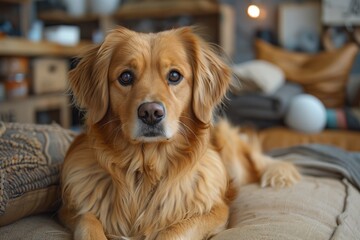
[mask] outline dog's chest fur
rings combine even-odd
[[[191,216],[209,212],[215,203],[222,201],[225,190],[226,182],[219,181],[218,176],[226,174],[223,166],[217,153],[209,149],[192,167],[178,171],[171,171],[172,158],[171,154],[166,154],[167,149],[148,149],[118,154],[118,156],[110,151],[97,150],[87,156],[87,165],[84,169],[84,163],[79,165],[79,168],[73,167],[70,171],[81,171],[81,174],[70,174],[74,176],[82,176],[82,179],[74,178],[67,185],[72,185],[69,189],[77,193],[74,200],[81,213],[90,212],[94,213],[103,224],[105,232],[110,236],[120,236],[140,238],[155,231],[163,230],[158,226],[169,226]],[[177,161],[186,161],[186,159],[180,159],[176,156]],[[85,185],[93,186],[93,188],[85,187]],[[101,161],[106,158],[106,162]]]

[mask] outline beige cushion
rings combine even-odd
[[[261,189],[257,184],[247,185],[242,188],[239,197],[234,205],[231,224],[233,228],[222,232],[213,238],[213,240],[257,240],[261,239],[272,240],[298,240],[302,239],[317,240],[330,240],[332,235],[336,239],[358,239],[360,222],[360,193],[346,181],[332,179],[305,177],[299,184],[292,188],[278,190],[270,188]],[[12,224],[0,228],[0,236],[6,239],[37,239],[45,239],[49,240],[58,239],[71,239],[70,232],[57,223],[55,215],[39,215],[22,219]]]
[[[360,228],[355,226],[360,226],[360,193],[350,184],[345,180],[341,181],[334,179],[305,177],[300,183],[291,188],[278,190],[270,188],[261,189],[258,184],[252,184],[243,187],[232,208],[232,216],[230,222],[231,229],[225,231],[214,237],[214,240],[241,239],[247,240],[270,239],[278,240],[305,239],[313,240],[330,239],[334,235],[338,239],[356,239],[360,234]]]
[[[0,228],[0,239],[9,240],[72,240],[72,234],[59,223],[55,214],[42,214],[40,215],[30,216],[19,220],[11,224],[1,227]]]

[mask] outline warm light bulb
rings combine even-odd
[[[258,18],[260,15],[260,8],[256,5],[250,5],[247,10],[248,15],[252,18]]]

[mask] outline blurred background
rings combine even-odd
[[[254,46],[255,39],[261,39],[284,50],[310,54],[340,49],[350,42],[360,44],[360,0],[311,0],[307,1],[285,0],[119,0],[0,0],[0,121],[39,123],[45,124],[56,122],[67,128],[75,128],[81,124],[82,114],[71,106],[71,98],[66,94],[67,80],[67,73],[75,56],[88,44],[101,43],[107,31],[118,25],[142,32],[153,32],[190,25],[196,25],[200,27],[206,40],[221,46],[234,65],[249,62],[256,58]],[[360,58],[357,54],[352,64],[346,87],[347,104],[355,105],[359,104],[360,69]]]

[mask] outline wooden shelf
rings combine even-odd
[[[54,43],[44,41],[38,42],[32,42],[26,39],[22,38],[8,37],[0,38],[0,56],[44,56],[67,57],[72,57],[78,55],[81,51],[84,48],[93,44],[89,42],[82,42],[76,46],[64,46]]]
[[[120,7],[118,11],[113,15],[120,20],[134,19],[147,18],[162,18],[175,17],[185,15],[200,16],[212,14],[218,14],[220,10],[218,4],[206,0],[190,1],[175,1],[163,1],[159,4],[155,4],[152,2],[146,2],[126,4]]]
[[[17,4],[30,3],[31,0],[0,0],[0,3],[8,3]]]
[[[44,21],[49,22],[68,24],[72,24],[92,22],[99,21],[103,18],[114,18],[120,20],[126,20],[146,18],[166,18],[180,16],[184,15],[201,16],[212,14],[218,14],[220,10],[218,5],[207,0],[199,0],[197,1],[166,1],[156,4],[152,2],[131,3],[122,5],[112,16],[102,16],[94,14],[88,14],[81,16],[72,16],[63,11],[52,11],[42,12],[38,14],[38,18]]]
[[[100,26],[105,26],[109,21],[109,19],[124,20],[141,19],[148,18],[159,19],[183,16],[207,16],[216,15],[220,13],[219,5],[214,2],[206,0],[188,1],[187,0],[179,1],[170,0],[168,1],[162,1],[157,4],[150,2],[143,1],[140,3],[130,3],[122,5],[112,16],[102,16],[94,14],[90,14],[82,16],[71,16],[63,11],[52,11],[39,13],[38,18],[46,22],[49,22],[67,24],[74,24],[89,23],[98,21]],[[44,41],[38,42],[32,42],[22,38],[4,37],[6,38],[0,38],[0,56],[48,56],[69,57],[78,55],[84,47],[88,46],[92,43],[87,42],[83,42],[77,46],[64,46],[54,43]],[[0,0],[0,2],[28,3],[31,0]]]
[[[38,18],[44,21],[68,24],[85,23],[90,22],[101,21],[102,18],[107,17],[112,17],[121,20],[125,20],[147,18],[163,18],[174,17],[184,15],[200,16],[219,13],[219,9],[218,5],[208,1],[199,0],[197,1],[164,1],[159,4],[155,4],[152,2],[146,2],[126,4],[120,7],[118,11],[111,16],[102,16],[94,14],[88,14],[81,16],[72,16],[63,11],[52,11],[42,12],[38,14]]]
[[[53,22],[65,24],[84,23],[99,21],[100,17],[99,15],[91,14],[87,14],[83,16],[72,16],[63,11],[48,11],[44,12],[40,12],[37,17],[41,20],[48,22]]]

